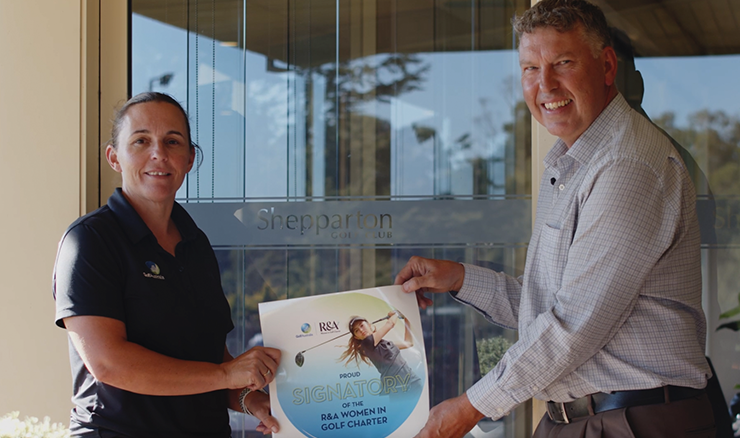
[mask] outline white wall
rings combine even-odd
[[[80,130],[81,0],[0,0],[0,415],[18,409],[22,416],[51,417],[52,421],[68,423],[71,391],[71,380],[65,331],[54,326],[54,304],[51,291],[51,275],[58,240],[65,229],[80,213]]]

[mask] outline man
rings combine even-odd
[[[483,416],[498,419],[531,397],[548,401],[548,412],[539,424],[534,437],[602,437],[671,438],[681,436],[714,437],[714,421],[704,388],[710,371],[704,355],[706,326],[701,305],[700,240],[695,208],[695,192],[683,162],[667,138],[628,105],[615,86],[617,61],[603,12],[584,0],[542,0],[513,22],[518,38],[523,93],[531,113],[549,132],[559,138],[544,160],[546,168],[540,186],[537,214],[523,276],[517,279],[472,265],[413,257],[395,279],[408,292],[416,291],[422,309],[433,302],[423,292],[449,292],[459,301],[474,307],[495,323],[519,329],[519,341],[507,352],[497,366],[462,395],[436,405],[419,437],[463,437]]]

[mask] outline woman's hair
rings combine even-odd
[[[552,28],[560,32],[567,32],[574,29],[580,25],[595,57],[606,47],[612,45],[610,31],[605,17],[601,9],[586,0],[541,0],[521,15],[513,18],[512,23],[519,40],[524,33],[531,33],[540,28]]]
[[[362,361],[369,365],[373,365],[369,359],[364,353],[362,346],[362,340],[357,339],[354,335],[353,330],[356,325],[363,322],[367,322],[367,320],[356,316],[351,318],[349,323],[350,337],[347,348],[337,361],[342,362],[346,360],[345,367],[354,361],[359,367],[360,361]]]
[[[199,146],[192,141],[190,125],[188,115],[179,102],[169,95],[163,93],[150,91],[138,94],[127,101],[116,111],[112,124],[111,137],[106,143],[111,145],[114,149],[118,146],[117,142],[122,126],[124,117],[126,116],[130,108],[137,104],[153,102],[158,102],[170,104],[177,108],[182,115],[186,125],[187,130],[186,135],[191,149],[195,149],[196,153],[199,157],[198,164],[199,167],[203,159],[202,151]]]

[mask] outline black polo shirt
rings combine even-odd
[[[179,204],[175,203],[172,217],[182,237],[173,256],[160,247],[152,233],[118,188],[105,206],[75,221],[61,238],[54,273],[54,294],[56,301],[56,325],[64,327],[63,318],[80,315],[102,316],[124,321],[129,340],[154,351],[178,359],[222,363],[227,333],[233,329],[229,306],[222,290],[218,265],[208,239]],[[230,437],[226,394],[224,390],[189,396],[146,396],[119,389],[97,381],[87,370],[77,351],[70,342],[70,355],[74,390],[71,426],[74,435],[100,429],[112,431],[114,436],[137,437]],[[109,436],[104,432],[98,436]]]

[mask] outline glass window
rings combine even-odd
[[[234,353],[260,342],[257,302],[388,284],[410,255],[444,258],[491,266],[515,275],[523,269],[530,215],[530,116],[521,98],[515,43],[508,20],[528,7],[529,0],[320,0],[275,2],[268,0],[132,0],[132,92],[155,90],[170,93],[186,105],[193,125],[193,137],[203,150],[202,163],[188,178],[178,196],[213,240],[237,328],[228,341]],[[704,305],[708,323],[707,354],[711,357],[728,402],[740,380],[739,333],[721,325],[737,320],[740,249],[740,111],[734,102],[738,87],[733,74],[740,69],[740,4],[725,0],[666,0],[659,2],[592,0],[606,12],[620,57],[619,88],[629,101],[674,139],[695,179],[702,234]],[[486,368],[485,343],[514,340],[516,334],[495,328],[471,311],[440,295],[431,310],[423,312],[433,404],[464,391]],[[356,215],[341,228],[290,229],[284,219],[291,215],[340,214]],[[519,411],[500,424],[487,425],[491,436],[526,436],[527,426]],[[234,416],[233,427],[247,436],[254,427],[244,416]],[[383,214],[393,216],[393,226],[372,222]],[[474,218],[476,211],[487,213],[488,222]]]
[[[515,275],[522,271],[531,225],[530,117],[521,95],[511,17],[527,8],[528,0],[464,1],[412,0],[291,0],[280,2],[265,0],[132,0],[132,94],[150,89],[170,93],[183,103],[190,114],[193,138],[203,150],[201,165],[192,171],[177,196],[210,238],[216,250],[236,326],[229,339],[229,350],[237,354],[261,342],[257,302],[392,284],[395,275],[411,255],[451,259],[493,267]],[[422,316],[429,364],[431,405],[462,393],[486,370],[516,334],[491,325],[473,311],[441,295]],[[481,422],[479,436],[525,436],[530,427],[524,410],[516,412],[501,422]],[[246,416],[234,414],[231,427],[249,437],[256,425]],[[352,218],[322,225],[322,217]]]
[[[740,4],[723,0],[669,0],[646,5],[617,0],[594,1],[606,11],[609,22],[619,30],[615,32],[615,43],[620,59],[619,87],[633,107],[641,111],[672,138],[693,177],[697,191],[697,209],[702,230],[702,255],[704,294],[703,303],[708,325],[707,354],[711,359],[728,404],[737,391],[735,385],[740,383],[740,335],[734,330],[718,326],[739,319],[730,312],[738,306],[740,251],[740,111],[736,98],[740,93],[740,88],[733,72],[740,69],[740,32],[737,19],[740,15]]]

